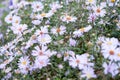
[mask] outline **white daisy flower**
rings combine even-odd
[[[113,77],[119,73],[118,67],[119,68],[116,63],[111,63],[111,61],[108,65],[105,61],[102,66],[104,67],[104,74],[112,73],[110,74],[112,74],[112,78]]]
[[[47,46],[40,46],[42,47],[37,46],[36,45],[35,50],[32,51],[32,55],[37,57],[38,56],[46,56],[46,54],[44,54],[50,51],[47,50]]]
[[[116,49],[116,59],[115,57],[116,61],[119,61],[120,59],[120,47],[119,47],[117,48]]]
[[[35,35],[40,36],[44,34],[47,34],[48,32],[48,27],[46,26],[42,27],[44,26],[40,27],[40,30],[36,30]]]
[[[110,6],[117,5],[117,3],[120,1],[118,0],[107,0],[108,5]]]
[[[29,68],[21,68],[20,70],[20,74],[21,73],[25,75],[27,75],[29,70]]]
[[[97,77],[95,73],[94,74],[94,69],[90,67],[84,67],[84,69],[82,71],[81,77],[83,78],[87,78],[85,79],[88,80],[91,78],[96,78]]]
[[[76,46],[77,42],[77,41],[71,38],[69,40],[69,46]]]
[[[88,22],[94,22],[96,19],[96,15],[92,13],[90,15],[89,13]]]
[[[54,2],[51,4],[50,5],[51,10],[56,10],[62,8],[62,4],[61,6],[58,2]]]
[[[96,4],[96,0],[86,0],[86,4],[88,5],[89,4]]]
[[[75,53],[72,51],[68,51],[64,53],[64,61],[65,61],[69,60],[70,56],[75,56]]]
[[[35,25],[40,25],[41,21],[39,20],[32,20],[32,23]]]
[[[116,60],[116,53],[117,55],[116,51],[116,47],[114,46],[106,46],[106,48],[101,50],[102,54],[104,57],[105,58],[107,58],[111,60]]]
[[[37,14],[36,17],[36,18],[41,20],[46,17],[47,17],[47,13],[43,12],[41,14]]]
[[[28,26],[25,24],[20,24],[18,25],[12,26],[11,29],[15,35],[16,34],[21,35],[23,32],[24,31],[26,30]]]
[[[82,28],[80,28],[80,29],[73,32],[74,36],[74,37],[78,37],[82,36],[84,32],[87,32],[92,29],[92,26],[90,24],[89,26]]]
[[[35,62],[36,69],[37,68],[39,68],[40,69],[47,66],[49,63],[49,58],[46,56],[39,56],[41,57],[36,57]]]
[[[105,8],[101,5],[99,6],[97,6],[93,7],[94,12],[96,15],[97,16],[104,17],[106,13],[106,10],[102,8]]]
[[[42,3],[37,1],[36,1],[32,3],[33,12],[35,12],[42,11],[44,7]]]
[[[19,68],[21,69],[25,69],[29,66],[30,62],[29,57],[27,56],[23,56],[25,57],[21,57],[18,62],[19,62],[18,65]]]
[[[50,36],[47,34],[45,35],[40,36],[39,35],[38,40],[41,45],[45,45],[51,42],[52,41]]]
[[[29,2],[22,0],[24,1],[19,1],[21,2],[17,4],[18,9],[19,8],[22,8],[26,6],[27,5],[29,5]]]
[[[118,39],[113,37],[114,38],[102,38],[102,45],[101,46],[103,49],[109,46],[113,46],[117,47],[120,43],[119,43]]]
[[[60,34],[58,35],[63,35],[66,31],[66,27],[65,26],[61,26],[57,28],[55,27],[51,29],[51,33],[56,35]]]
[[[69,22],[74,22],[78,19],[76,17],[67,15],[67,14],[64,15],[59,18],[64,22],[71,23]]]
[[[16,25],[20,24],[21,20],[22,19],[18,16],[14,15],[12,21],[12,25]]]
[[[77,68],[82,69],[86,66],[89,66],[90,64],[90,66],[94,64],[89,63],[88,60],[88,55],[86,54],[82,54],[84,55],[79,55],[73,56],[69,58],[69,65],[74,68],[79,67]]]
[[[9,24],[10,23],[12,23],[13,18],[12,14],[10,14],[5,17],[5,22]]]

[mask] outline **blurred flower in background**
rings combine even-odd
[[[18,1],[19,0],[9,0],[9,8],[11,9],[16,8]]]

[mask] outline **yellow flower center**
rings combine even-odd
[[[68,20],[71,20],[71,17],[70,16],[66,16],[67,21]]]
[[[46,41],[44,37],[43,39],[42,37],[41,42],[45,42]]]
[[[93,0],[88,0],[88,2],[93,2]]]
[[[25,64],[28,62],[24,61],[22,63],[23,65],[27,65]]]
[[[46,16],[46,13],[42,13],[41,16],[44,17]]]
[[[113,42],[109,41],[108,40],[107,45],[112,45],[112,43]]]
[[[116,0],[111,0],[112,3],[116,2],[114,1]]]
[[[88,77],[86,78],[91,78],[91,74],[89,73],[88,72],[86,76]]]
[[[120,57],[120,53],[118,53],[119,58]]]
[[[82,32],[86,31],[85,30],[85,28],[78,29]]]
[[[65,58],[66,57],[70,55],[68,53],[64,53]]]
[[[36,35],[32,35],[32,40],[36,40]]]
[[[18,23],[18,20],[16,20],[15,23]]]

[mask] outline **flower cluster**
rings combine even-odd
[[[0,76],[0,78],[3,80],[21,78],[22,75],[24,78],[29,80],[31,78],[43,80],[46,79],[66,79],[70,78],[75,79],[84,79],[88,80],[92,78],[102,77],[103,78],[105,74],[111,73],[113,78],[120,72],[119,70],[120,62],[119,64],[120,50],[120,43],[118,38],[114,38],[99,37],[102,35],[111,37],[115,35],[109,32],[110,31],[114,33],[115,30],[116,32],[120,30],[119,21],[120,23],[118,12],[115,10],[111,10],[112,6],[117,8],[119,0],[115,0],[101,1],[101,2],[94,0],[84,0],[86,1],[77,0],[53,1],[55,0],[28,1],[23,0],[18,3],[10,0],[10,5],[9,7],[11,10],[4,20],[7,24],[6,36],[5,37],[6,42],[0,48],[0,70],[1,70],[0,74],[4,74]],[[100,70],[97,66],[100,65],[104,70]],[[100,73],[98,72],[102,71],[105,73]],[[112,23],[116,21],[115,25]],[[113,28],[110,26],[117,26]],[[102,62],[103,64],[99,63]]]
[[[113,77],[119,73],[119,68],[120,64],[119,66],[120,62],[119,64],[120,56],[120,41],[119,43],[118,39],[114,38],[110,38],[100,37],[98,42],[99,42],[101,46],[100,45],[101,49],[101,52],[104,58],[109,60],[109,62],[108,63],[104,62],[103,65],[104,69],[105,67],[104,72],[106,74],[111,73],[112,74],[112,78]]]

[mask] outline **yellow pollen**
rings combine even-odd
[[[28,62],[24,61],[22,63],[23,65],[27,65],[25,64]]]
[[[91,74],[89,73],[87,73],[87,78],[91,78]]]
[[[36,40],[36,35],[32,35],[32,40]]]
[[[46,13],[42,13],[41,16],[44,17],[46,16]]]
[[[18,23],[18,20],[16,20],[15,23]]]
[[[93,0],[88,0],[88,2],[93,2]]]
[[[70,16],[66,16],[67,21],[68,20],[71,20],[71,17]]]
[[[85,30],[85,28],[78,29],[82,32],[86,31]]]
[[[44,37],[43,39],[42,37],[41,42],[45,42],[46,41]]]
[[[106,45],[112,45],[112,42],[110,41],[106,43],[108,44]]]
[[[118,53],[119,58],[120,57],[120,53]]]
[[[116,0],[111,0],[112,3],[116,2],[114,1]]]
[[[70,55],[68,53],[64,53],[65,58],[66,57]]]

